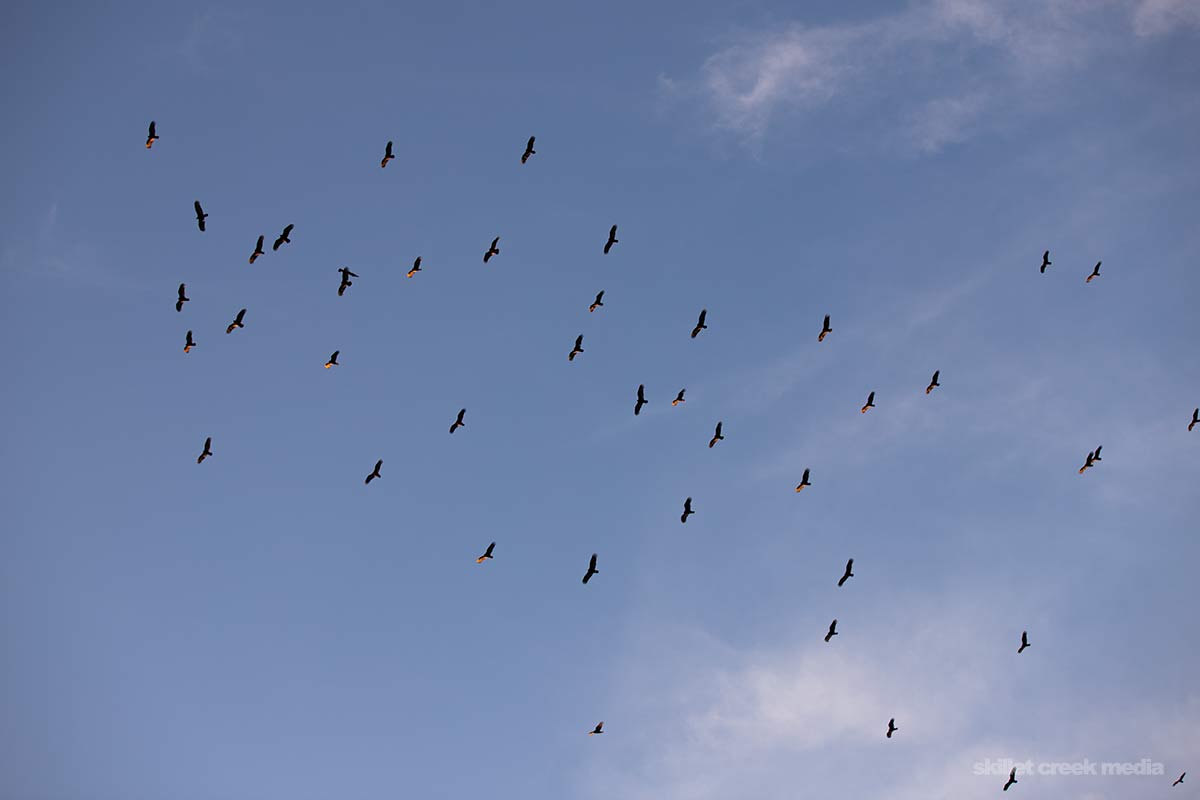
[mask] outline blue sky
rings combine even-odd
[[[967,797],[998,793],[1004,778],[973,773],[981,759],[1163,762],[1167,777],[1025,777],[1013,791],[1026,798],[1158,797],[1185,768],[1200,778],[1197,593],[1200,433],[1185,430],[1200,397],[1197,250],[1200,245],[1200,4],[1186,0],[1020,3],[941,0],[894,4],[347,4],[340,8],[5,6],[0,213],[0,331],[6,344],[0,596],[0,797],[39,800],[382,797],[620,798]],[[255,239],[291,224],[294,242],[247,265]],[[336,297],[339,266],[360,274],[344,298]],[[1102,443],[1104,462],[1079,477],[1085,453]],[[594,551],[602,572],[585,588],[579,581]],[[247,327],[226,337],[223,327],[245,306]],[[631,412],[639,382],[651,403],[636,420]],[[211,216],[201,235],[191,213],[196,198]],[[480,255],[497,234],[502,254],[484,267]],[[161,138],[149,153],[142,145],[151,118]],[[539,152],[523,167],[518,159],[530,134]],[[702,307],[710,329],[687,337]],[[600,253],[613,222],[621,243]],[[462,406],[468,427],[445,433]],[[719,419],[727,440],[705,447]],[[206,435],[215,457],[195,465]],[[379,457],[383,480],[362,485]],[[848,557],[856,577],[835,587]],[[173,310],[180,281],[192,302]],[[377,166],[389,138],[397,160]],[[816,343],[824,313],[835,332]],[[686,495],[697,515],[678,524]],[[813,487],[792,491],[807,466]],[[586,353],[565,359],[579,333]],[[473,561],[495,539],[494,561]],[[834,616],[842,635],[821,641]]]

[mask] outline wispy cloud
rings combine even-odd
[[[1195,0],[1142,0],[1138,4],[1133,17],[1134,29],[1138,36],[1149,37],[1165,34],[1180,28],[1191,27],[1200,27],[1200,3]]]

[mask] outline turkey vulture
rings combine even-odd
[[[940,386],[939,379],[940,374],[940,370],[935,370],[932,377],[930,382],[925,391],[927,395],[930,394],[933,389]]]
[[[536,154],[536,151],[534,150],[535,136],[531,136],[528,140],[525,150],[521,158],[521,163],[525,164],[531,155]]]
[[[194,203],[194,209],[199,229],[202,233],[206,230],[205,221],[208,215],[208,214],[204,212],[199,201],[197,199]]]
[[[382,458],[376,462],[376,463],[371,473],[366,478],[364,483],[367,485],[373,480],[377,478],[381,478],[381,474],[380,472],[383,462]]]
[[[691,338],[696,338],[702,330],[707,329],[706,320],[706,309],[702,309],[699,315],[697,323],[691,332]]]
[[[818,337],[818,341],[822,342],[827,335],[833,331],[830,325],[830,315],[824,315],[823,327]]]
[[[340,350],[335,350],[331,355],[328,361],[324,364],[324,368],[328,369],[334,366],[338,366],[339,365],[337,360]]]
[[[1090,283],[1094,278],[1099,277],[1100,273],[1100,267],[1102,262],[1098,261],[1095,266],[1091,274],[1086,278],[1085,283]]]
[[[593,302],[589,307],[589,312],[593,312],[599,307],[603,307],[602,299],[605,293],[602,289],[596,296],[595,300]]]
[[[1014,784],[1018,783],[1015,776],[1016,769],[1015,767],[1010,770],[1010,774],[1008,780],[1004,785],[1003,790],[1005,792]]]
[[[644,384],[640,384],[637,391],[637,399],[634,411],[635,416],[639,415],[642,408],[648,401],[645,399],[644,390]]]
[[[499,254],[498,243],[500,237],[496,236],[493,240],[487,251],[485,253],[483,257],[483,263],[487,264],[491,257]]]
[[[600,721],[595,727],[588,735],[599,735],[603,733],[602,727],[603,729],[604,722]]]
[[[827,643],[831,640],[832,637],[838,635],[838,632],[836,631],[837,621],[836,617],[831,623],[829,627],[828,631],[823,640]]]
[[[719,441],[725,438],[722,433],[722,421],[717,422],[714,434],[710,441],[708,447],[711,449]]]
[[[843,586],[848,579],[854,576],[852,571],[854,560],[855,559],[851,558],[847,562],[843,576],[840,579],[837,584],[838,587]]]
[[[237,314],[234,320],[227,328],[226,333],[229,334],[235,329],[244,327],[243,320],[247,309],[243,308]]]
[[[1102,447],[1102,445],[1096,448],[1093,454],[1095,463],[1102,460],[1100,454]]]
[[[607,255],[611,249],[612,245],[620,241],[616,238],[617,225],[613,224],[610,229],[607,240],[604,246],[603,252]]]
[[[201,464],[206,458],[214,455],[211,449],[212,437],[207,437],[204,444],[202,452],[197,460],[197,464]]]
[[[594,574],[598,574],[597,563],[597,554],[593,553],[590,559],[589,566],[582,580],[582,584],[587,584]]]
[[[1172,785],[1172,787],[1176,786],[1184,782],[1184,777],[1186,776],[1186,772],[1182,772],[1180,776]]]
[[[802,480],[797,486],[795,490],[798,494],[804,488],[811,485],[809,480],[810,470],[809,468],[805,468],[802,475]]]
[[[1042,263],[1040,267],[1040,273],[1044,274],[1047,268],[1052,263],[1049,258],[1050,253],[1049,249],[1044,252]]]
[[[150,149],[155,141],[159,139],[158,135],[156,133],[156,122],[152,120],[149,124],[148,133],[145,145],[147,149]]]
[[[861,413],[865,414],[868,409],[875,407],[874,402],[875,392],[871,391],[865,404],[861,409]]]
[[[692,497],[687,497],[684,504],[683,511],[680,518],[681,523],[686,523],[688,517],[695,513],[692,509],[691,505],[692,501]]]
[[[415,260],[412,267],[407,274],[407,277],[410,278],[417,272],[421,271],[421,266],[422,257],[418,256]]]
[[[253,264],[260,255],[264,255],[264,251],[263,249],[265,237],[264,235],[259,235],[255,248],[249,259],[249,263]]]
[[[1200,424],[1200,408],[1196,408],[1193,413],[1193,417],[1188,426],[1188,431],[1190,432],[1194,429],[1197,424]]]
[[[895,731],[899,730],[895,725],[895,719],[893,718],[889,720],[888,729],[886,734],[886,738],[890,739]]]
[[[477,563],[482,563],[486,560],[493,559],[493,552],[496,542],[491,542],[488,546],[483,554],[479,556],[476,560]]]
[[[1024,649],[1028,648],[1030,644],[1028,640],[1027,631],[1023,631],[1021,637],[1021,641],[1020,646],[1017,652],[1018,654],[1022,653]]]
[[[381,162],[381,168],[385,168],[388,162],[394,158],[393,151],[393,143],[390,139],[385,146],[385,153]]]
[[[284,243],[291,243],[290,234],[294,227],[294,224],[287,224],[279,236],[274,242],[272,247],[273,251],[277,251]]]
[[[583,336],[581,333],[576,339],[573,349],[570,352],[568,356],[569,361],[573,361],[576,355],[584,352],[582,345]]]
[[[181,312],[184,304],[190,300],[190,298],[186,297],[185,290],[186,292],[185,284],[181,283],[178,288],[178,297],[176,307],[177,312]]]
[[[346,289],[354,284],[350,279],[352,277],[360,277],[355,273],[353,273],[349,268],[343,267],[336,270],[341,276],[340,283],[337,291],[338,297],[343,296]]]
[[[681,389],[678,393],[676,398],[672,402],[671,404],[673,407],[685,402],[684,396],[686,389]]]
[[[453,434],[458,428],[466,426],[464,421],[463,421],[466,409],[464,408],[458,412],[456,419],[449,429],[449,433]]]
[[[1094,466],[1096,456],[1094,451],[1090,451],[1087,455],[1085,463],[1079,470],[1079,474],[1083,474],[1088,469]]]
[[[187,330],[186,339],[185,345],[183,349],[185,353],[188,353],[196,344],[193,339],[193,335],[191,330]]]

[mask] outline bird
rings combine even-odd
[[[244,327],[243,319],[246,312],[246,308],[242,308],[237,314],[233,322],[227,327],[226,332],[228,334],[232,333],[234,329]]]
[[[287,224],[279,236],[274,242],[272,247],[273,251],[277,251],[284,243],[291,243],[290,234],[294,228],[294,224]]]
[[[371,473],[366,478],[364,482],[367,486],[373,480],[377,478],[381,478],[381,472],[380,472],[383,462],[382,458],[376,462],[376,463]]]
[[[183,349],[185,353],[188,353],[196,344],[193,339],[193,335],[191,330],[187,330],[186,337],[185,345]]]
[[[1102,460],[1100,454],[1102,447],[1102,445],[1096,448],[1093,454],[1095,463]]]
[[[616,237],[617,225],[615,224],[611,226],[608,237],[603,249],[604,254],[607,255],[615,243],[619,243],[619,241]]]
[[[706,309],[702,309],[699,315],[697,323],[691,332],[691,338],[696,338],[702,330],[707,329],[706,320]]]
[[[254,250],[249,259],[249,263],[253,264],[260,255],[264,255],[263,244],[264,246],[265,235],[260,235],[257,240]]]
[[[1019,648],[1017,652],[1018,654],[1022,653],[1024,649],[1028,648],[1030,645],[1028,638],[1027,631],[1023,631],[1021,637],[1021,643]]]
[[[838,635],[838,633],[836,630],[837,622],[836,617],[831,623],[827,632],[823,640],[827,643],[831,640],[832,637]]]
[[[178,288],[178,298],[176,304],[176,308],[177,312],[181,312],[184,304],[190,300],[185,294],[186,288],[185,284],[181,283]]]
[[[573,361],[576,355],[584,352],[582,346],[583,336],[581,333],[576,339],[573,349],[569,352],[568,359],[569,361]]]
[[[1200,424],[1200,406],[1199,408],[1194,409],[1193,416],[1188,426],[1188,431],[1190,432],[1194,429],[1197,424]]]
[[[159,138],[156,132],[156,122],[152,120],[149,124],[148,130],[148,134],[145,145],[147,149],[151,148],[154,142],[158,140]]]
[[[582,584],[587,584],[594,574],[598,574],[597,563],[597,554],[593,553],[590,559],[588,569],[582,580]]]
[[[1098,261],[1095,266],[1091,274],[1086,277],[1085,283],[1090,283],[1094,278],[1099,277],[1100,273],[1100,268],[1102,261]]]
[[[678,393],[676,398],[672,402],[671,404],[673,407],[685,402],[684,394],[687,389],[681,389]]]
[[[850,558],[847,562],[843,576],[840,579],[837,584],[838,587],[843,586],[848,579],[854,576],[852,570],[854,562],[854,558]]]
[[[194,203],[194,209],[197,221],[198,227],[201,232],[205,232],[206,228],[205,221],[208,215],[208,214],[204,212],[199,201],[197,199]]]
[[[1050,251],[1046,250],[1043,255],[1043,259],[1040,268],[1040,273],[1044,274],[1047,267],[1051,265],[1050,257]]]
[[[930,382],[925,391],[927,395],[931,393],[933,389],[940,386],[939,380],[940,370],[935,370]]]
[[[716,425],[715,432],[708,445],[711,450],[718,441],[725,439],[722,433],[723,422],[719,421]]]
[[[381,162],[381,168],[385,168],[388,162],[394,158],[393,151],[393,143],[390,139],[385,146],[385,153]]]
[[[692,497],[687,497],[684,504],[683,511],[680,518],[681,523],[686,523],[688,517],[695,513],[692,509],[691,505],[692,501]]]
[[[886,734],[886,738],[890,739],[895,731],[899,729],[895,726],[895,719],[893,718],[889,720],[887,733]]]
[[[483,554],[476,559],[477,564],[483,563],[486,560],[493,559],[493,551],[496,545],[496,542],[491,542],[488,546]]]
[[[818,342],[822,342],[827,335],[833,331],[830,325],[831,316],[825,314],[822,329],[818,337]]]
[[[590,313],[595,311],[598,307],[603,307],[602,299],[606,291],[602,290],[596,295],[594,300],[588,309]]]
[[[600,721],[595,727],[588,735],[599,735],[603,733],[602,727],[603,729],[604,722]]]
[[[466,411],[465,407],[458,412],[456,419],[449,429],[449,431],[452,435],[458,428],[466,426],[463,420]]]
[[[521,157],[521,163],[525,164],[531,155],[536,154],[536,150],[534,148],[535,136],[531,136],[528,140],[525,150]]]
[[[207,437],[204,444],[202,452],[197,460],[197,464],[201,464],[206,458],[214,455],[211,449],[212,437]]]
[[[860,411],[865,414],[868,409],[875,407],[874,402],[875,392],[871,391],[866,402]]]
[[[644,384],[640,384],[637,391],[637,398],[634,410],[635,416],[639,415],[642,408],[648,401],[645,399],[644,390]]]
[[[1095,458],[1095,451],[1090,451],[1087,456],[1085,463],[1079,470],[1079,474],[1083,474],[1086,470],[1094,466]]]
[[[352,277],[360,277],[355,273],[353,273],[348,267],[343,267],[336,270],[341,276],[340,283],[337,291],[338,297],[343,296],[346,289],[354,284],[350,279]]]
[[[802,474],[802,480],[796,487],[795,492],[800,492],[804,488],[811,485],[809,480],[810,470],[809,468],[805,468]]]
[[[1003,791],[1007,791],[1012,785],[1018,783],[1015,776],[1016,769],[1015,767],[1010,770],[1008,781],[1004,784]]]
[[[421,267],[422,257],[418,256],[415,260],[412,267],[407,274],[407,278],[412,278],[416,272],[421,271]]]
[[[338,366],[339,365],[337,360],[340,350],[335,350],[330,356],[328,361],[324,364],[324,368],[328,369],[334,366]]]
[[[499,254],[498,244],[500,237],[498,236],[493,239],[491,244],[483,257],[483,263],[487,264],[492,256]]]
[[[1172,787],[1176,786],[1184,782],[1184,777],[1186,776],[1186,772],[1182,772],[1180,776],[1172,785]]]

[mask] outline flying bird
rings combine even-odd
[[[264,251],[263,249],[265,237],[264,235],[259,235],[255,248],[252,254],[249,258],[249,263],[253,264],[260,255],[264,255]]]
[[[483,263],[487,264],[491,257],[499,254],[498,244],[500,237],[498,236],[493,239],[491,244],[483,257]]]
[[[1196,408],[1193,413],[1193,417],[1188,426],[1188,431],[1190,432],[1194,429],[1197,424],[1200,424],[1200,408]]]
[[[1043,259],[1040,268],[1040,273],[1044,274],[1048,266],[1050,266],[1052,262],[1050,260],[1050,251],[1046,250],[1043,255]]]
[[[385,168],[388,162],[394,158],[393,151],[393,143],[390,139],[385,146],[385,153],[381,162],[381,168]]]
[[[211,449],[212,437],[207,437],[204,444],[202,452],[197,460],[197,464],[201,464],[208,457],[214,455]]]
[[[644,384],[640,384],[637,391],[637,398],[634,410],[635,416],[639,415],[642,408],[648,401],[645,399],[644,390]]]
[[[367,485],[373,480],[377,478],[381,478],[381,472],[380,472],[383,462],[382,458],[376,462],[376,463],[371,473],[366,478],[364,483]]]
[[[818,337],[818,341],[822,342],[827,335],[833,331],[830,325],[830,315],[824,315],[823,327]]]
[[[1018,654],[1022,653],[1024,649],[1028,648],[1030,644],[1028,640],[1027,631],[1023,631],[1021,637],[1021,641],[1020,646],[1017,652]]]
[[[1102,262],[1098,261],[1095,266],[1091,274],[1086,278],[1085,283],[1089,283],[1095,278],[1099,277],[1100,273],[1100,267]]]
[[[159,138],[156,132],[156,122],[152,120],[149,124],[148,130],[148,134],[145,145],[147,149],[151,148],[154,142],[158,140]]]
[[[681,389],[678,393],[676,398],[672,402],[671,404],[673,407],[685,402],[684,394],[687,389]]]
[[[875,407],[874,402],[875,392],[873,391],[869,393],[868,399],[860,411],[865,414],[868,409]]]
[[[939,380],[940,370],[935,370],[930,382],[925,391],[927,395],[931,393],[933,389],[940,386]]]
[[[611,226],[608,237],[603,249],[604,254],[607,255],[614,244],[620,242],[616,237],[617,225],[615,224]]]
[[[576,339],[573,349],[569,352],[568,359],[569,361],[573,361],[576,355],[584,352],[582,345],[583,336],[581,333]]]
[[[194,209],[199,230],[203,233],[206,229],[205,220],[209,215],[203,211],[200,203],[197,199],[194,203]]]
[[[464,416],[466,411],[465,407],[458,412],[456,419],[449,429],[449,433],[453,434],[459,427],[465,427]]]
[[[809,468],[805,468],[802,475],[802,480],[797,486],[795,490],[798,494],[804,488],[811,485],[809,480],[810,470]]]
[[[496,545],[496,542],[491,542],[488,546],[483,554],[476,559],[476,564],[482,563],[486,560],[493,559],[493,551]]]
[[[588,735],[599,735],[603,733],[602,727],[603,729],[604,722],[600,721],[595,727]]]
[[[412,267],[407,274],[407,278],[412,278],[416,272],[421,271],[421,267],[422,257],[418,256],[415,260]]]
[[[886,738],[891,739],[893,734],[899,729],[895,725],[895,719],[893,718],[889,720],[887,733],[886,734]]]
[[[1010,774],[1007,782],[1004,784],[1003,791],[1007,792],[1010,787],[1018,782],[1015,776],[1016,769],[1015,767],[1010,770]]]
[[[294,228],[294,224],[287,224],[279,236],[274,242],[272,247],[273,251],[277,251],[284,243],[291,243],[290,234]]]
[[[695,513],[692,509],[691,505],[692,501],[692,497],[687,497],[684,504],[683,511],[680,518],[681,523],[686,523],[688,517]]]
[[[1097,446],[1093,454],[1095,463],[1102,460],[1100,453],[1103,446]]]
[[[346,289],[354,284],[350,279],[352,277],[360,277],[355,273],[353,273],[348,267],[343,267],[336,270],[341,276],[340,283],[337,291],[338,297],[343,296]]]
[[[596,296],[594,300],[588,309],[590,313],[595,311],[598,307],[603,307],[602,299],[605,293],[602,289]]]
[[[707,329],[706,320],[706,309],[702,309],[699,315],[697,323],[691,332],[691,338],[696,338],[702,330]]]
[[[232,333],[234,329],[243,328],[244,324],[243,322],[246,309],[242,308],[237,314],[233,322],[227,327],[226,332],[228,334]]]
[[[185,294],[186,288],[184,283],[181,283],[178,288],[178,296],[176,304],[176,308],[177,312],[181,312],[184,304],[190,300]]]
[[[1087,455],[1085,463],[1078,471],[1081,475],[1088,469],[1094,466],[1095,456],[1094,451],[1090,451]]]
[[[840,579],[837,584],[838,587],[843,586],[848,579],[855,576],[852,571],[854,560],[855,559],[851,558],[847,562],[843,576]]]
[[[588,568],[582,580],[582,584],[587,584],[593,575],[598,574],[597,563],[597,554],[593,553],[591,557]]]
[[[528,140],[525,150],[521,158],[521,163],[525,164],[531,155],[536,154],[536,151],[534,150],[535,136],[531,136]]]
[[[324,364],[324,368],[328,369],[334,366],[338,366],[339,365],[337,360],[340,350],[335,350],[331,355],[328,361]]]
[[[1180,776],[1172,785],[1172,787],[1176,786],[1184,782],[1184,779],[1186,775],[1186,772],[1182,772]]]
[[[196,344],[193,339],[193,335],[191,330],[187,330],[186,337],[185,345],[183,349],[185,353],[188,353]]]
[[[725,439],[722,433],[723,422],[719,421],[716,425],[715,432],[708,445],[711,450],[718,441]]]
[[[829,627],[828,631],[823,640],[827,643],[831,640],[832,637],[838,635],[838,632],[836,631],[837,621],[836,617],[831,623]]]

